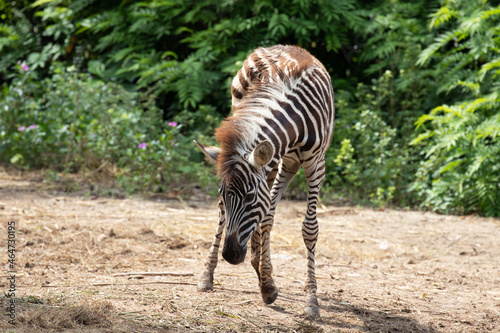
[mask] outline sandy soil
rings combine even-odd
[[[245,263],[234,267],[220,259],[215,275],[214,292],[197,293],[196,285],[215,230],[217,214],[215,200],[198,196],[189,200],[162,197],[115,199],[96,195],[95,188],[82,186],[77,193],[68,194],[42,182],[0,173],[0,243],[3,272],[0,284],[3,292],[8,292],[7,221],[16,221],[16,326],[8,325],[5,312],[1,312],[0,329],[7,332],[55,332],[59,331],[82,332],[272,332],[500,332],[500,220],[471,217],[446,216],[425,212],[385,210],[379,211],[361,208],[327,206],[319,210],[320,236],[317,251],[318,294],[322,318],[311,322],[303,313],[305,265],[305,252],[301,237],[301,223],[306,203],[286,201],[279,206],[272,235],[272,254],[275,280],[281,294],[273,305],[267,306],[261,301],[257,279],[247,257]],[[9,299],[2,295],[2,309],[8,305]],[[148,275],[141,272],[163,272],[163,275]]]

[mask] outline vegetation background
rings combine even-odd
[[[307,49],[325,64],[332,76],[336,98],[336,131],[327,158],[328,173],[322,199],[383,206],[416,207],[446,213],[500,216],[500,1],[420,0],[413,1],[313,0],[272,1],[268,0],[151,0],[147,1],[47,0],[0,0],[0,163],[23,170],[44,169],[48,179],[56,180],[61,173],[79,173],[89,178],[110,169],[118,185],[128,192],[147,191],[165,192],[171,187],[197,184],[209,193],[216,194],[217,182],[215,174],[192,144],[192,139],[214,145],[213,131],[230,111],[230,82],[246,57],[255,47],[279,44],[295,44]],[[299,174],[292,185],[291,195],[300,196],[304,189],[303,175]]]

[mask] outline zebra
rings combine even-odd
[[[233,80],[231,87],[233,114],[222,122],[215,135],[220,147],[206,146],[194,141],[209,162],[216,166],[220,180],[218,208],[219,212],[218,225],[198,287],[199,292],[213,290],[213,275],[217,264],[219,245],[225,228],[225,238],[221,256],[232,265],[244,262],[249,239],[251,243],[251,263],[257,274],[263,301],[267,304],[274,303],[279,293],[271,275],[272,267],[270,256],[270,235],[277,205],[295,174],[303,166],[307,183],[307,208],[302,228],[302,234],[307,250],[307,275],[305,287],[306,294],[305,313],[312,318],[319,316],[319,306],[316,294],[317,287],[315,275],[315,250],[319,229],[316,214],[319,192],[325,176],[325,153],[330,144],[334,127],[334,97],[330,77],[324,66],[306,50],[296,46],[277,45],[267,48],[258,48],[250,54]]]

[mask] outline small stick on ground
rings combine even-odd
[[[93,287],[104,286],[120,286],[137,285],[158,284],[162,284],[183,285],[197,285],[196,283],[182,282],[160,281],[150,281],[152,282],[132,283],[91,283],[89,284]],[[66,287],[81,288],[85,288],[86,286],[64,285],[43,285],[40,287],[45,288],[51,288]]]
[[[184,273],[164,272],[127,272],[125,273],[117,273],[112,275],[115,276],[121,276],[140,275],[159,276],[194,276],[194,273]]]
[[[240,318],[241,318],[252,324],[260,329],[262,329],[262,326],[259,325],[249,318],[249,316],[243,309],[243,313],[246,315],[244,316],[240,314]]]
[[[232,303],[232,305],[240,305],[252,302],[255,300],[246,300],[241,302],[236,303]]]

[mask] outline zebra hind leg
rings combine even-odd
[[[306,218],[303,225],[302,232],[307,251],[307,277],[305,286],[306,296],[305,313],[313,319],[319,316],[319,306],[316,294],[317,287],[315,275],[315,249],[318,233],[318,224],[316,219],[312,220]]]
[[[205,291],[209,291],[213,289],[213,281],[214,271],[217,265],[218,259],[218,252],[225,224],[225,213],[220,200],[219,203],[219,220],[216,232],[206,261],[204,270],[201,276],[197,287],[199,292]]]
[[[315,275],[315,249],[319,231],[319,227],[316,215],[316,211],[319,193],[325,174],[325,164],[323,159],[316,164],[314,168],[305,168],[308,190],[308,199],[306,216],[303,222],[302,233],[307,252],[307,277],[305,286],[306,294],[306,302],[304,310],[309,317],[313,319],[319,316],[319,306],[316,295],[317,285]]]

